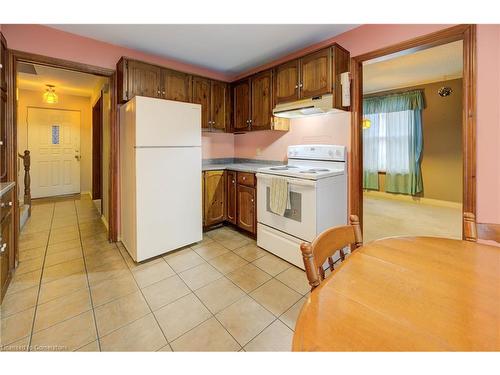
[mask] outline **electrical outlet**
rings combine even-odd
[[[258,156],[262,155],[262,151],[261,148],[257,148],[256,151],[256,156]]]

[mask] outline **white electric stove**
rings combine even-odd
[[[288,165],[268,167],[259,169],[257,175],[257,245],[299,267],[304,268],[300,248],[301,242],[311,242],[319,233],[332,226],[343,225],[347,224],[347,166],[345,146],[331,145],[297,145],[288,147]],[[289,183],[289,206],[283,216],[273,213],[270,209],[269,203],[271,182],[273,178],[283,178]]]

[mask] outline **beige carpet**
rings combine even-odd
[[[394,236],[433,236],[453,238],[462,238],[462,210],[460,206],[445,206],[433,205],[426,203],[416,202],[386,198],[384,194],[378,195],[374,195],[365,193],[363,198],[364,220],[363,234],[365,243],[377,239]]]

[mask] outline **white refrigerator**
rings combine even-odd
[[[121,240],[132,258],[138,262],[157,256],[201,240],[202,236],[201,145],[201,105],[136,96],[120,108],[120,196]]]

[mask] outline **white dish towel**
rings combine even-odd
[[[284,178],[278,177],[274,177],[271,179],[270,196],[270,210],[274,213],[278,215],[283,216],[287,208],[290,208],[289,195],[290,197],[289,182]]]

